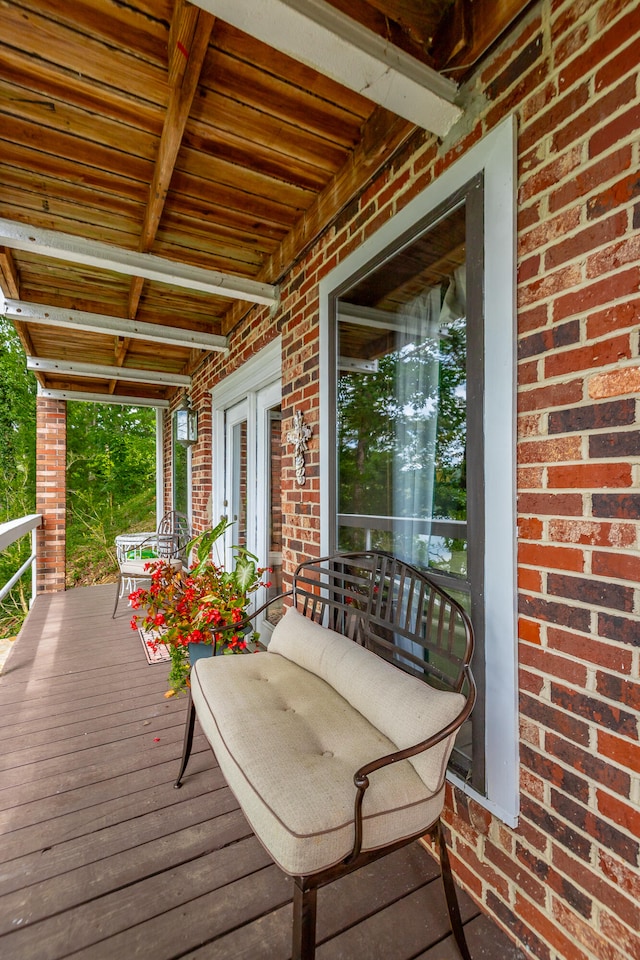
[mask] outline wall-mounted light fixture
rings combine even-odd
[[[196,443],[198,438],[198,413],[192,409],[188,395],[185,391],[182,401],[181,406],[176,409],[174,413],[175,433],[176,441],[185,447],[188,447]]]

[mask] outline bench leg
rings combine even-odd
[[[303,878],[294,878],[293,916],[292,960],[314,960],[315,954],[316,919],[317,887],[309,888],[305,887]]]
[[[459,907],[455,886],[451,870],[442,823],[439,819],[435,832],[437,837],[440,859],[442,880],[446,899],[450,922],[452,932],[460,953],[463,960],[471,960],[462,922]]]
[[[174,788],[178,789],[182,785],[181,781],[189,759],[193,742],[196,714],[195,707],[191,696],[191,692],[189,692],[187,720],[185,728],[181,764],[178,776],[174,784]]]

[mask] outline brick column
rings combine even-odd
[[[43,515],[43,525],[37,531],[36,594],[57,592],[65,589],[66,548],[66,402],[38,396],[36,410],[36,511]]]

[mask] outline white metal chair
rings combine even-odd
[[[116,586],[116,595],[112,618],[115,618],[119,601],[124,592],[128,594],[137,588],[138,583],[151,579],[146,566],[155,559],[163,559],[176,569],[181,569],[187,562],[186,549],[191,537],[191,528],[187,517],[176,511],[169,511],[162,518],[156,531],[150,534],[126,535],[115,538],[119,571]]]

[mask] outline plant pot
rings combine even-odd
[[[188,643],[188,652],[189,662],[192,667],[197,660],[211,657],[215,655],[215,645],[202,643]]]

